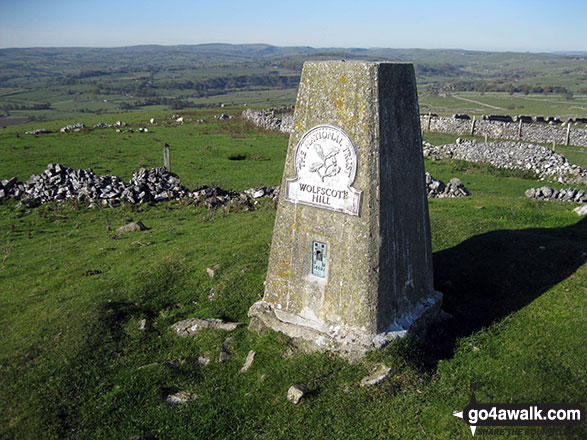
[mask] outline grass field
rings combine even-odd
[[[444,96],[438,96],[426,94],[419,95],[420,110],[425,113],[429,111],[435,113],[450,115],[455,113],[478,114],[536,115],[541,116],[557,115],[562,118],[569,117],[587,117],[587,95],[578,95],[569,100],[557,94],[550,95],[534,94],[527,95],[517,94],[511,96],[506,93],[488,93],[484,94],[469,92],[459,92]]]
[[[31,208],[8,200],[0,204],[0,438],[31,439],[125,439],[148,434],[160,439],[218,438],[303,439],[471,439],[469,428],[451,414],[468,404],[472,383],[479,402],[536,402],[569,403],[584,400],[587,389],[585,316],[587,303],[587,222],[571,211],[577,204],[533,201],[524,197],[524,189],[545,184],[509,173],[463,162],[426,162],[426,169],[442,181],[458,176],[472,192],[471,198],[429,200],[436,288],[444,292],[444,308],[453,318],[434,326],[427,341],[408,339],[399,341],[353,365],[327,354],[297,354],[282,335],[272,332],[257,335],[246,330],[248,307],[262,295],[275,213],[273,203],[260,203],[253,212],[211,211],[181,202],[99,209],[69,204],[52,204]],[[288,137],[261,131],[237,120],[215,121],[212,116],[221,112],[239,113],[239,108],[191,112],[186,117],[208,119],[210,123],[152,127],[153,133],[122,134],[106,129],[82,133],[16,137],[14,126],[0,130],[0,178],[40,173],[48,162],[115,173],[126,179],[139,167],[161,165],[161,141],[170,143],[172,168],[189,188],[206,183],[237,189],[280,183]],[[207,329],[188,339],[178,338],[169,326],[188,317],[210,317],[238,321],[245,325],[230,333]],[[393,367],[393,376],[377,386],[361,388],[358,383],[378,361]],[[312,392],[296,406],[286,400],[286,391],[293,383],[305,383]],[[153,114],[128,113],[100,119],[107,123],[121,118],[136,128],[144,125]],[[167,395],[188,389],[199,397],[183,405],[171,407],[164,402]],[[149,229],[113,238],[112,228],[140,219]],[[222,342],[231,335],[233,356],[228,362],[218,362]],[[258,352],[248,372],[239,371],[250,349]],[[450,140],[447,135],[425,135],[433,144]],[[210,280],[205,268],[218,263],[217,275]],[[169,121],[171,112],[154,114],[159,121]],[[228,160],[233,153],[246,154],[245,161]],[[198,356],[211,358],[210,365],[199,365]],[[99,116],[85,118],[86,126],[99,121]],[[141,319],[148,319],[147,330],[138,330]],[[67,121],[55,121],[48,129],[63,126]],[[584,425],[575,438],[587,435]]]

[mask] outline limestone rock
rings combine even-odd
[[[86,128],[86,126],[82,123],[77,123],[69,125],[68,125],[60,129],[60,133],[66,133],[77,132],[82,130]]]
[[[288,390],[287,395],[287,399],[293,403],[296,404],[308,393],[308,388],[303,384],[296,384],[291,386]]]
[[[51,131],[45,128],[40,128],[42,129],[37,129],[29,131],[26,131],[25,134],[34,135],[44,134],[48,134],[52,132]]]
[[[206,269],[207,273],[210,278],[214,278],[215,274],[219,267],[219,264],[216,264]]]
[[[247,371],[253,363],[256,353],[254,350],[250,350],[248,354],[244,364],[240,371],[243,373]]]
[[[198,356],[197,361],[198,364],[201,365],[205,366],[209,364],[210,362],[210,358],[206,356]]]
[[[218,319],[209,318],[205,319],[197,318],[190,318],[190,319],[179,321],[171,326],[174,331],[180,336],[190,336],[203,329],[218,329],[226,331],[232,331],[238,327],[239,323],[232,322],[228,322]]]
[[[117,228],[117,233],[120,234],[125,234],[123,233],[142,231],[146,229],[145,225],[140,221],[136,221],[138,222],[133,222],[123,226]]]
[[[446,184],[439,180],[434,179],[430,173],[426,172],[425,175],[425,179],[427,194],[427,198],[449,198],[470,196],[470,192],[465,188],[461,180],[455,177],[450,180],[448,184]]]
[[[181,391],[177,393],[167,396],[165,400],[166,403],[171,406],[174,406],[186,403],[191,400],[194,400],[198,398],[198,396],[189,390],[185,391]]]
[[[377,364],[369,375],[363,378],[360,383],[361,387],[373,385],[378,384],[389,376],[393,368],[387,366],[383,364]]]
[[[574,211],[577,215],[582,216],[587,215],[587,204],[583,204],[585,205],[578,207],[574,209]]]

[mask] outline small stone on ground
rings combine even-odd
[[[173,406],[186,403],[186,402],[197,399],[197,395],[188,390],[184,391],[181,391],[175,394],[167,396],[165,400],[168,405]]]
[[[582,216],[587,215],[587,204],[584,205],[576,208],[575,207],[574,211],[577,215]]]
[[[208,275],[210,278],[214,278],[216,270],[217,271],[220,265],[216,264],[212,266],[207,268],[206,270]]]
[[[244,364],[240,371],[243,373],[247,371],[253,363],[256,353],[254,350],[250,350],[248,354]]]
[[[296,384],[291,386],[288,390],[287,395],[287,399],[293,403],[296,404],[306,395],[308,391],[307,387],[303,384]]]
[[[360,385],[361,387],[366,386],[374,385],[379,383],[385,379],[390,375],[392,368],[387,366],[383,364],[377,364],[374,368],[371,374],[367,376],[362,379]]]
[[[145,225],[140,221],[136,222],[133,222],[126,225],[120,226],[122,227],[117,228],[117,233],[120,234],[131,232],[142,231],[146,229]]]
[[[183,337],[192,335],[203,329],[218,329],[226,331],[230,331],[234,330],[238,327],[239,323],[231,322],[226,322],[222,320],[210,318],[206,319],[196,318],[191,318],[189,319],[180,321],[172,325],[172,329],[175,330],[178,335]]]

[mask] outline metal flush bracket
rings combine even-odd
[[[312,274],[320,277],[325,278],[326,274],[327,250],[326,244],[314,241],[312,245]]]

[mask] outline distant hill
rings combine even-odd
[[[536,64],[553,65],[565,64],[577,56],[587,57],[587,52],[557,53],[541,53],[489,52],[454,49],[329,48],[314,48],[306,46],[279,47],[266,44],[242,44],[238,45],[215,43],[209,44],[168,46],[148,45],[113,48],[26,48],[0,49],[0,66],[2,70],[21,67],[23,63],[35,70],[45,71],[70,72],[76,70],[109,68],[114,69],[130,65],[137,67],[165,67],[171,65],[194,66],[200,67],[217,65],[223,63],[241,63],[287,59],[300,60],[329,57],[337,58],[403,61],[432,64],[437,63],[445,63],[472,68],[476,66],[492,69],[515,65],[522,69]]]
[[[40,119],[69,116],[79,113],[98,113],[159,107],[175,109],[231,103],[243,103],[260,106],[292,104],[304,61],[312,60],[360,59],[370,61],[412,62],[415,68],[419,93],[428,93],[435,96],[464,91],[550,94],[555,93],[570,99],[577,93],[583,94],[587,90],[586,53],[575,52],[571,54],[498,52],[490,52],[453,49],[335,48],[316,48],[305,46],[280,47],[267,44],[210,44],[168,46],[148,45],[113,48],[24,48],[0,49],[0,115],[16,117],[28,116]]]

